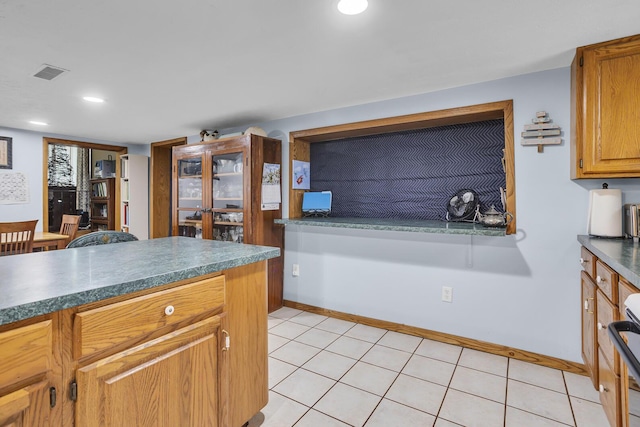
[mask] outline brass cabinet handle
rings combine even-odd
[[[229,333],[225,330],[223,328],[222,332],[224,335],[225,336],[224,341],[224,345],[222,349],[222,351],[228,351],[230,347],[230,338]]]
[[[594,314],[594,312],[593,311],[589,311],[589,300],[594,300],[594,298],[588,298],[584,300],[584,310],[588,312],[588,314]]]

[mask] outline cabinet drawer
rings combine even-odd
[[[618,305],[621,316],[624,316],[625,311],[625,307],[624,303],[627,298],[632,294],[640,292],[637,288],[627,281],[624,278],[620,277],[618,283],[618,290],[619,294]]]
[[[51,370],[52,360],[52,320],[48,320],[0,333],[0,352],[1,356],[0,371],[0,389],[25,379]]]
[[[224,292],[225,280],[223,275],[213,278],[204,280],[101,307],[77,314],[74,321],[74,357],[78,358],[86,356],[149,333],[163,326],[174,324],[220,306],[224,304]]]
[[[591,278],[595,280],[596,274],[596,263],[597,257],[584,247],[581,247],[580,263],[584,271],[588,273]]]
[[[599,354],[599,391],[600,401],[611,426],[620,426],[618,419],[620,412],[620,401],[619,396],[620,378],[610,367],[600,351]]]
[[[618,274],[604,263],[597,259],[596,264],[596,283],[608,299],[616,304],[618,303]]]
[[[607,328],[608,325],[617,319],[617,311],[614,305],[605,297],[601,291],[597,291],[597,308],[596,317],[597,321],[596,325],[598,344],[600,350],[607,359],[616,374],[619,374],[619,358],[612,342],[608,335]]]

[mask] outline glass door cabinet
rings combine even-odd
[[[264,164],[281,165],[281,140],[251,134],[200,143],[173,147],[172,214],[172,235],[215,240],[233,243],[242,243],[280,247],[281,257],[269,260],[269,312],[282,307],[283,229],[281,225],[274,224],[275,219],[281,218],[281,205],[276,209],[262,207],[262,177]]]
[[[182,236],[199,238],[203,238],[203,214],[206,208],[206,195],[203,177],[203,168],[205,164],[203,155],[195,153],[186,153],[174,160],[174,173],[175,177],[174,182],[174,228],[173,234]]]
[[[212,236],[213,240],[230,241],[243,244],[244,238],[244,220],[245,194],[244,169],[246,158],[243,151],[214,153],[212,157],[213,172],[212,177],[212,189],[213,223]]]

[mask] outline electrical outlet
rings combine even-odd
[[[451,303],[452,301],[452,294],[453,290],[452,287],[444,286],[442,288],[442,301]]]
[[[297,277],[300,275],[299,264],[293,264],[292,269],[292,276]]]

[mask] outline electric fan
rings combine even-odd
[[[473,219],[479,202],[479,197],[475,191],[468,189],[463,189],[456,192],[449,201],[447,207],[447,221],[463,221]]]

